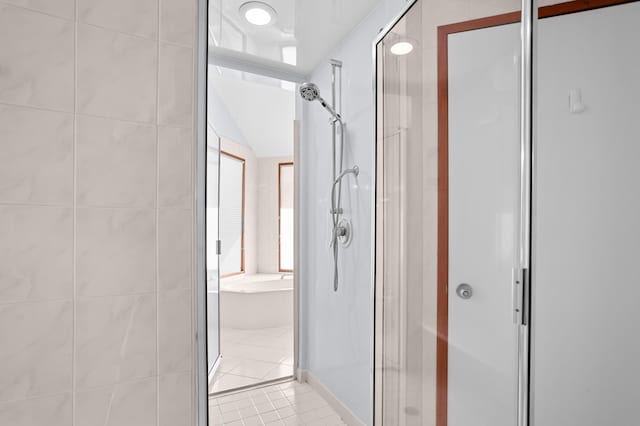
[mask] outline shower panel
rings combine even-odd
[[[357,165],[347,169],[343,169],[345,142],[345,124],[342,117],[336,110],[336,89],[338,72],[342,66],[342,62],[332,58],[330,63],[332,70],[332,101],[330,105],[321,95],[318,86],[309,82],[302,84],[299,89],[300,94],[303,99],[310,102],[317,101],[328,111],[331,117],[329,122],[332,128],[332,162],[331,205],[330,213],[332,218],[331,245],[333,261],[333,289],[337,292],[339,285],[338,266],[339,245],[347,246],[352,237],[352,229],[350,221],[343,217],[342,198],[342,182],[345,176],[350,175],[357,177],[360,169]],[[339,135],[339,147],[336,141]]]
[[[637,77],[640,61],[632,52],[638,51],[640,0],[567,1],[538,8],[536,1],[524,1],[521,12],[511,2],[459,1],[418,0],[380,36],[375,45],[377,107],[375,389],[375,424],[456,426],[477,425],[506,426],[625,425],[637,423],[638,382],[637,299],[635,265],[640,254],[640,204],[637,192],[640,129],[636,120],[640,90]]]
[[[517,390],[526,387],[517,367],[526,367],[528,358],[514,310],[521,299],[514,297],[514,270],[520,270],[519,248],[521,241],[521,134],[520,68],[530,64],[521,60],[523,54],[520,19],[517,2],[417,0],[395,21],[383,31],[374,46],[376,73],[376,242],[375,421],[376,425],[497,426],[526,426],[528,395]],[[490,17],[508,12],[506,21]]]

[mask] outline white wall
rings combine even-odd
[[[346,177],[343,198],[345,215],[353,221],[354,238],[350,247],[340,251],[340,289],[335,294],[332,287],[333,267],[328,243],[330,238],[331,133],[327,114],[318,103],[301,103],[302,137],[300,152],[301,205],[300,220],[300,325],[301,329],[300,354],[300,367],[310,372],[357,416],[369,425],[372,421],[372,351],[373,317],[371,263],[372,237],[371,231],[372,173],[374,150],[374,101],[372,67],[372,44],[380,29],[398,13],[405,4],[404,0],[384,0],[329,56],[343,60],[343,115],[347,124],[345,168],[357,164],[361,170],[359,178]],[[330,97],[330,70],[327,58],[312,74],[310,80],[317,83],[326,99]]]

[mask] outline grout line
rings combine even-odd
[[[189,130],[193,130],[191,126],[182,125],[173,123],[169,124],[159,124],[154,122],[150,122],[130,120],[104,115],[77,112],[61,110],[33,105],[17,104],[4,101],[0,101],[0,106],[8,107],[30,111],[36,111],[72,115],[80,117],[87,117],[91,118],[115,121],[149,127],[159,127]]]
[[[63,302],[69,302],[69,301],[73,302],[73,296],[64,298],[42,299],[32,299],[18,300],[6,301],[0,302],[0,307],[16,305],[21,304],[35,304]]]
[[[40,203],[12,202],[0,202],[0,206],[5,207],[25,207],[23,208],[36,207],[54,208],[63,209],[73,209],[74,207],[78,209],[90,209],[113,210],[124,210],[147,211],[151,211],[156,210],[155,206],[149,206],[145,207],[139,206],[111,206],[89,205],[74,205],[73,200],[70,204]],[[170,206],[162,206],[157,209],[163,211],[182,211],[187,212],[192,211],[192,207]]]
[[[52,13],[25,6],[19,5],[9,2],[2,0],[0,0],[0,3],[13,8],[20,9],[34,13],[39,14],[58,19],[71,23],[75,22],[75,17],[65,17],[60,15],[56,15]]]
[[[156,109],[155,113],[156,141],[155,147],[156,149],[156,173],[155,214],[156,220],[156,248],[155,259],[156,275],[155,279],[156,283],[156,376],[156,425],[160,426],[161,422],[160,415],[160,353],[159,331],[160,327],[159,318],[160,320],[159,303],[159,282],[160,278],[159,265],[160,261],[159,254],[160,249],[159,244],[160,224],[159,220],[160,214],[159,204],[160,180],[160,128],[159,111],[160,107],[159,103],[160,97],[160,24],[161,4],[162,0],[157,0],[156,33],[156,97],[155,101]]]
[[[77,409],[76,402],[76,378],[77,372],[76,368],[77,338],[77,312],[76,308],[77,300],[77,165],[78,161],[77,146],[77,107],[78,101],[77,90],[78,46],[78,1],[74,0],[74,14],[73,25],[74,29],[73,46],[74,53],[73,60],[73,151],[73,252],[73,270],[72,274],[73,288],[72,315],[72,421],[72,426],[75,426],[77,422],[76,413]]]

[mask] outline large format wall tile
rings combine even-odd
[[[191,371],[192,342],[191,321],[191,290],[177,290],[158,294],[158,345],[159,373],[163,374],[175,372]]]
[[[83,208],[77,210],[77,296],[123,295],[155,291],[155,253],[156,249],[155,218],[155,210]]]
[[[71,390],[72,380],[72,301],[54,301],[50,302],[0,304],[0,340],[1,344],[0,361],[0,401],[6,401],[46,394],[60,393]]]
[[[91,117],[79,116],[77,123],[77,171],[78,205],[83,206],[132,207],[155,207],[156,191],[156,126],[140,124]]]
[[[77,0],[78,4],[78,17],[79,21],[100,26],[109,29],[137,35],[150,38],[156,37],[158,24],[158,0]]]
[[[63,111],[73,111],[74,65],[73,59],[74,51],[73,47],[74,27],[72,22],[28,10],[0,4],[0,102],[41,107]]]
[[[23,7],[62,17],[68,19],[73,19],[75,14],[74,1],[76,0],[2,0],[3,2]]]
[[[76,384],[78,390],[140,378],[150,377],[156,375],[156,294],[151,293],[142,295],[88,298],[81,298],[77,301],[76,324]]]
[[[77,91],[78,112],[131,121],[156,123],[156,78],[157,42],[78,23]]]
[[[72,426],[72,393],[63,394],[31,399],[0,403],[0,425],[13,426]]]
[[[191,129],[159,127],[158,142],[159,156],[158,207],[169,207],[192,208],[192,149],[193,141]]]
[[[192,402],[192,385],[190,373],[178,373],[176,374],[170,374],[159,377],[159,426],[189,426],[193,425],[192,416],[193,407]]]
[[[73,294],[73,210],[69,208],[34,206],[6,206],[0,206],[0,303],[33,300],[58,299],[72,298]]]
[[[195,19],[195,15],[194,11],[195,7],[195,0],[160,0],[160,40],[192,46],[194,41]]]
[[[194,100],[193,93],[193,49],[186,47],[176,46],[160,43],[159,72],[159,86],[158,113],[159,123],[165,125],[174,125],[186,127],[192,127],[193,116],[192,112]]]
[[[0,105],[0,129],[2,129],[2,155],[0,155],[0,202],[7,203],[71,204],[73,199],[73,118],[71,114],[19,108]]]
[[[191,288],[192,249],[192,210],[169,209],[167,210],[160,210],[158,218],[158,289],[162,291]]]
[[[156,376],[154,378],[98,388],[84,392],[79,392],[76,397],[76,419],[75,426],[156,426],[157,416],[157,407]]]

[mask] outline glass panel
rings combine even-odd
[[[221,151],[220,162],[220,180],[225,184],[220,186],[220,233],[222,244],[220,260],[220,272],[222,277],[244,272],[244,199],[245,195],[244,180],[245,175],[243,159]]]
[[[280,163],[279,166],[279,270],[282,272],[289,272],[293,271],[294,261],[294,166],[290,163]]]
[[[209,129],[207,140],[206,193],[206,254],[207,276],[207,337],[208,359],[208,370],[210,374],[220,354],[219,323],[219,259],[216,246],[219,233],[219,211],[218,207],[219,199],[219,150],[220,140],[218,136]]]
[[[517,409],[518,329],[513,320],[512,269],[517,265],[520,161],[520,17],[518,1],[460,0],[418,0],[376,44],[377,126],[376,283],[376,424],[394,425],[479,426],[515,426]]]
[[[639,79],[640,2],[576,2],[540,8],[538,28],[538,72],[534,84],[537,100],[536,116],[532,254],[533,328],[532,366],[534,389],[532,405],[535,424],[547,426],[574,425],[589,426],[638,424],[637,406],[640,396],[638,359],[640,355],[640,344],[637,338],[640,291],[635,270],[640,256],[640,198],[638,194],[640,146],[640,127],[638,119]]]

